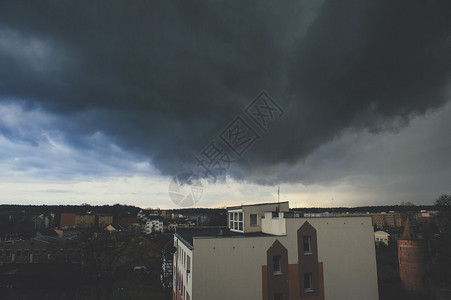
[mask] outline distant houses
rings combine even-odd
[[[390,234],[384,231],[377,231],[373,234],[375,235],[375,240],[376,244],[382,244],[388,246],[389,244],[389,242]]]
[[[61,213],[60,224],[60,228],[66,229],[75,228],[84,228],[94,226],[101,228],[103,228],[109,225],[113,224],[113,216],[105,214],[85,214],[65,213]]]

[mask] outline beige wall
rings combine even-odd
[[[277,238],[288,250],[288,264],[298,264],[297,229],[307,220],[318,230],[318,261],[323,262],[325,293],[325,299],[342,300],[374,300],[378,300],[377,274],[374,244],[374,235],[370,217],[341,217],[339,218],[300,218],[286,219],[287,229],[287,236],[253,237],[199,238],[194,238],[193,265],[192,277],[193,283],[192,300],[227,299],[262,299],[262,266],[266,264],[266,251]]]
[[[262,232],[275,235],[286,235],[286,220],[284,217],[283,219],[284,213],[282,212],[279,213],[279,218],[277,219],[272,218],[272,212],[266,212],[263,219],[261,219],[262,223]]]
[[[233,209],[228,209],[228,212],[243,212],[243,222],[244,220],[243,228],[245,233],[258,232],[262,232],[262,217],[266,212],[271,211],[275,211],[279,208],[280,211],[285,212],[289,211],[289,202],[282,202],[280,203],[273,203],[261,205],[245,205],[239,208]],[[257,226],[250,226],[250,214],[258,214],[257,221]]]

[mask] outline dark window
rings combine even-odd
[[[0,257],[3,256],[3,250],[0,250]]]
[[[273,256],[273,273],[276,274],[280,274],[282,272],[281,267],[281,256]]]
[[[10,256],[11,255],[11,251],[10,250],[6,250],[6,256]]]
[[[24,250],[24,255],[25,257],[29,256],[29,250]]]
[[[277,293],[275,294],[274,295],[274,300],[283,300],[283,293]]]
[[[35,251],[36,256],[37,255],[38,255],[40,251],[37,249]]]
[[[274,219],[278,219],[279,217],[279,213],[277,212],[272,212],[272,218]]]
[[[17,256],[21,256],[21,250],[17,250],[16,253]]]
[[[312,291],[312,273],[304,273],[304,291]]]
[[[306,253],[311,253],[311,237],[309,236],[304,236],[303,239],[303,252]]]
[[[250,225],[252,226],[256,226],[257,224],[257,219],[258,221],[257,216],[257,214],[251,214],[250,217]]]

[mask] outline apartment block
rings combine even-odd
[[[219,227],[180,229],[175,233],[174,244],[176,249],[173,262],[173,299],[179,300],[236,299],[274,300],[305,299],[324,299],[345,300],[359,299],[378,300],[377,273],[373,230],[371,217],[345,217],[305,218],[289,212],[288,202],[228,207],[228,227]]]

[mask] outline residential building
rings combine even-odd
[[[173,300],[239,299],[254,300],[292,299],[377,300],[378,296],[377,275],[374,241],[374,234],[371,217],[341,217],[305,218],[289,212],[288,202],[236,206],[228,208],[228,227],[215,227],[184,229],[178,229],[174,236],[174,245]]]
[[[390,234],[386,232],[382,231],[377,231],[373,234],[375,235],[375,240],[376,244],[383,244],[387,246],[389,245],[389,240]]]
[[[97,224],[99,228],[103,228],[109,225],[113,224],[113,215],[101,214],[95,216],[96,220],[96,224]]]
[[[403,226],[401,216],[399,213],[392,212],[388,213],[382,212],[383,213],[376,214],[372,214],[373,225],[375,225],[380,228],[387,227],[399,227]]]
[[[61,213],[60,224],[60,228],[70,228],[83,227],[87,227],[94,226],[95,224],[95,215],[89,214],[83,214],[65,213]]]
[[[60,228],[74,228],[75,226],[75,214],[73,213],[61,213],[60,218]]]
[[[48,236],[43,236],[25,240],[5,242],[0,243],[0,264],[15,263],[38,263],[61,262],[66,262],[81,263],[84,250],[81,244],[69,239],[60,240],[56,238]]]
[[[157,232],[163,232],[163,222],[162,218],[156,218],[152,219],[147,219],[145,224],[143,230],[145,234],[149,234]]]

